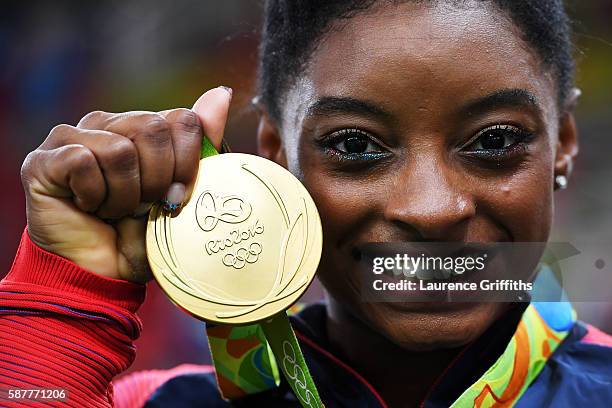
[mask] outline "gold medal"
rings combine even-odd
[[[196,186],[191,199],[178,216],[172,217],[163,210],[161,205],[156,205],[150,213],[147,235],[147,253],[154,276],[167,295],[180,307],[200,319],[221,324],[250,324],[267,319],[287,309],[302,295],[314,278],[321,254],[322,244],[321,222],[315,204],[304,187],[290,172],[269,160],[246,154],[229,153],[206,158],[201,161]]]

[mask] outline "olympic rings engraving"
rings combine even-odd
[[[242,269],[248,264],[254,263],[258,260],[263,248],[261,244],[257,242],[252,242],[248,248],[242,247],[237,249],[235,253],[226,253],[223,257],[223,263],[225,266],[232,267],[236,269]]]

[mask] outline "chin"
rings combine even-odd
[[[462,347],[475,340],[487,330],[499,317],[508,306],[503,303],[453,303],[432,302],[428,303],[371,303],[363,305],[362,315],[370,327],[396,345],[406,350],[415,351],[427,351]]]

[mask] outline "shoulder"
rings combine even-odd
[[[211,385],[216,391],[216,386],[214,386],[214,370],[212,366],[204,365],[198,365],[184,364],[168,370],[150,370],[133,373],[123,377],[113,383],[113,394],[114,406],[117,408],[142,408],[155,392],[163,385],[178,377],[189,375],[203,376],[208,379]]]
[[[526,393],[517,406],[563,407],[582,406],[602,407],[607,406],[612,399],[612,336],[611,336],[592,326],[581,322],[577,322],[568,336],[549,359],[540,373],[530,386]]]
[[[560,365],[573,368],[576,373],[593,379],[597,378],[612,384],[612,337],[595,327],[591,325],[581,322],[577,322],[568,339],[565,341],[566,345],[560,348],[558,355],[553,356],[553,360]]]

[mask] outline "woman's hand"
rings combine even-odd
[[[193,110],[177,109],[160,112],[135,112],[119,113],[93,112],[85,116],[76,127],[65,125],[56,126],[41,146],[27,156],[22,168],[22,180],[26,195],[28,227],[31,240],[43,249],[69,259],[83,268],[106,277],[144,283],[151,278],[145,248],[146,214],[150,204],[164,199],[174,204],[180,204],[188,199],[195,183],[203,133],[219,150],[231,99],[231,89],[220,87],[208,91],[196,103]]]

